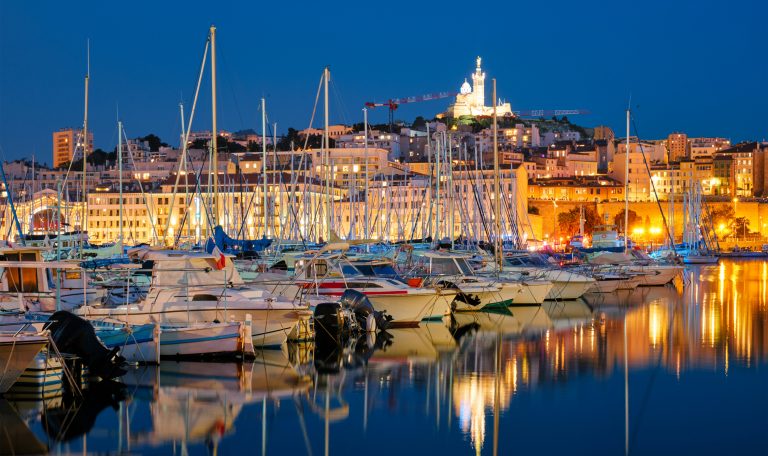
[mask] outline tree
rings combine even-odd
[[[297,149],[303,146],[304,141],[300,138],[299,131],[293,128],[289,127],[287,133],[282,137],[278,141],[277,146],[278,150],[285,151],[291,150],[292,146]]]
[[[576,234],[579,230],[580,212],[580,207],[575,207],[566,212],[562,212],[558,214],[558,221],[559,231],[568,235]],[[601,224],[601,218],[594,208],[590,207],[584,207],[584,232],[587,234],[591,234],[595,225]]]
[[[624,228],[625,215],[623,211],[615,215],[613,223],[617,226],[618,230],[626,232]],[[637,224],[642,222],[642,220],[635,211],[629,210],[627,214],[628,221],[630,227]]]
[[[168,147],[168,144],[162,142],[160,138],[154,134],[151,133],[146,136],[138,139],[141,141],[145,141],[149,143],[150,151],[159,151],[159,147]]]
[[[197,149],[204,150],[208,149],[208,140],[200,138],[197,138],[199,139],[195,139],[189,146],[188,149]]]
[[[703,224],[717,230],[721,226],[730,226],[735,216],[735,212],[733,206],[729,204],[723,205],[718,208],[713,208],[708,211],[704,210]]]
[[[425,118],[421,116],[417,116],[411,125],[411,128],[415,130],[421,130],[426,128],[427,123]]]
[[[748,229],[750,222],[746,217],[736,217],[731,221],[730,226],[731,230],[736,237],[740,235],[743,237],[749,233]]]

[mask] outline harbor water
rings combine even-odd
[[[676,284],[663,287],[641,287],[631,291],[588,295],[586,299],[490,312],[464,312],[444,321],[422,322],[419,328],[394,329],[357,340],[345,341],[343,350],[325,350],[306,342],[260,352],[253,362],[162,361],[159,366],[136,366],[116,382],[101,382],[85,390],[82,398],[59,397],[41,401],[0,398],[2,454],[32,453],[302,455],[345,454],[385,455],[402,454],[539,454],[768,454],[768,260],[722,260],[719,265],[690,267]]]

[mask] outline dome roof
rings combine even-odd
[[[463,94],[468,94],[472,92],[472,89],[466,78],[465,78],[464,82],[461,87],[460,89],[460,93]]]

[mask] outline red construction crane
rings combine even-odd
[[[418,96],[391,99],[385,102],[378,103],[374,102],[366,102],[365,106],[370,108],[383,107],[389,107],[389,118],[390,132],[392,132],[393,122],[393,112],[402,104],[422,102],[454,97],[459,93],[455,92],[439,92]]]

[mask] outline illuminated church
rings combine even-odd
[[[472,85],[465,79],[462,85],[454,103],[449,106],[447,111],[443,115],[447,117],[457,118],[463,116],[493,116],[493,106],[485,106],[485,74],[481,68],[481,57],[477,57],[476,64],[476,69],[472,76]],[[502,103],[499,99],[496,106],[497,116],[512,115],[511,105],[508,103]]]

